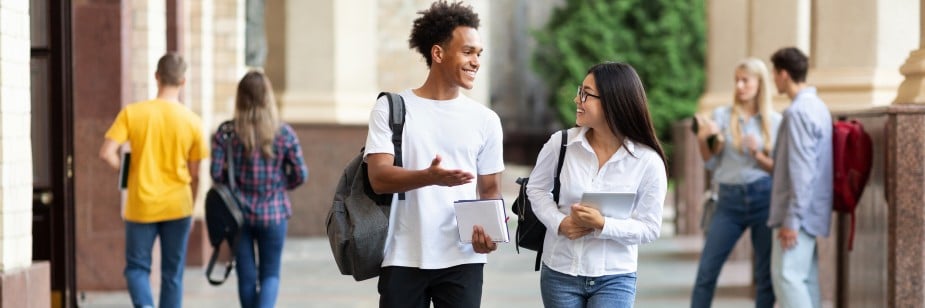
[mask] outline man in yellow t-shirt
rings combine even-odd
[[[182,307],[182,279],[194,198],[198,180],[199,161],[209,156],[209,149],[203,139],[200,117],[179,102],[179,93],[185,82],[186,62],[176,53],[168,53],[159,60],[155,76],[158,86],[157,98],[131,104],[122,109],[105,135],[105,140],[100,151],[100,158],[118,171],[121,165],[119,149],[123,143],[129,143],[131,150],[127,182],[127,199],[123,213],[126,226],[126,265],[124,273],[134,307],[155,307],[149,281],[152,249],[155,238],[160,237],[162,262],[159,307]]]

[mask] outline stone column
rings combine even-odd
[[[30,27],[28,1],[0,0],[0,15],[2,19],[0,26],[0,307],[48,307],[50,303],[50,273],[48,263],[32,263],[32,174],[30,80]]]
[[[339,1],[329,0],[309,2],[294,0],[274,2],[285,6],[285,44],[281,52],[284,72],[280,93],[281,115],[285,121],[307,123],[365,123],[368,116],[369,107],[375,99],[377,78],[376,2],[371,0],[353,0]],[[270,62],[277,60],[273,55],[276,51],[270,50]]]
[[[733,96],[734,85],[733,78],[735,66],[746,57],[753,57],[763,60],[768,66],[769,70],[773,69],[770,62],[770,55],[781,47],[795,46],[806,52],[810,47],[810,0],[755,1],[716,0],[707,2],[708,34],[707,65],[706,69],[707,81],[707,92],[700,98],[699,112],[708,112],[716,107],[730,104]],[[785,97],[779,96],[775,100],[779,110],[787,103]]]
[[[423,56],[416,51],[409,49],[408,39],[411,32],[413,21],[419,17],[418,12],[429,8],[433,0],[423,0],[405,1],[399,0],[376,0],[378,8],[375,39],[378,43],[376,55],[378,59],[378,78],[375,92],[384,91],[401,91],[406,89],[419,87],[423,84],[428,72]],[[492,59],[497,54],[503,52],[504,48],[496,48],[492,45],[491,38],[492,26],[491,2],[487,0],[464,1],[473,7],[480,19],[479,32],[485,51],[480,59],[481,66],[478,73],[472,90],[464,90],[463,93],[478,102],[487,105],[491,105],[489,93],[491,89]],[[371,104],[367,98],[362,111],[363,118],[360,124],[366,124]]]
[[[0,271],[5,272],[28,267],[31,262],[31,179],[32,169],[30,127],[30,79],[23,76],[30,76],[30,53],[29,10],[27,4],[17,5],[15,1],[5,0],[0,3],[4,19],[0,27],[0,95],[0,152],[0,175],[4,175],[0,181],[0,239]]]
[[[920,0],[918,13],[919,19],[919,42],[918,49],[911,52],[903,65],[901,66],[900,71],[905,78],[900,86],[896,97],[892,103],[899,104],[915,103],[920,104],[925,103],[925,23],[921,19],[925,14],[925,1]]]
[[[214,0],[202,0],[200,1],[184,1],[187,14],[183,17],[185,21],[184,46],[183,54],[188,63],[187,82],[184,91],[184,103],[202,118],[202,130],[206,135],[211,135],[217,125],[213,114],[215,97],[214,92],[214,55],[215,51],[214,44]],[[187,266],[202,266],[206,263],[211,250],[204,224],[204,208],[203,203],[206,192],[211,185],[211,179],[209,171],[210,160],[206,159],[201,162],[199,173],[199,187],[193,214],[194,218],[188,243]]]
[[[817,86],[821,97],[833,111],[854,110],[890,104],[893,100],[903,76],[895,69],[900,66],[908,53],[917,47],[914,39],[919,37],[918,16],[920,12],[917,0],[876,1],[858,0],[821,0],[815,2],[813,44],[810,56],[812,69],[808,77],[809,84]]]
[[[749,34],[748,29],[749,1],[735,0],[712,0],[706,2],[707,20],[707,55],[705,71],[706,77],[706,92],[700,97],[698,112],[708,112],[718,106],[729,104],[733,89],[732,70],[736,63],[748,55],[748,40]]]
[[[426,77],[427,68],[419,54],[409,49],[407,40],[417,12],[430,6],[431,1],[414,1],[413,7],[404,1],[388,0],[384,1],[360,0],[306,2],[294,0],[267,1],[267,10],[272,14],[276,12],[283,14],[284,22],[268,21],[269,57],[267,63],[268,72],[277,84],[283,119],[289,122],[306,123],[365,124],[375,95],[381,91],[397,91],[420,86]],[[464,93],[482,103],[488,104],[490,51],[481,58],[482,64],[473,90]],[[480,29],[483,44],[489,43],[489,6],[487,1],[469,1],[479,14],[482,21]]]
[[[918,48],[910,53],[900,70],[905,77],[893,102],[895,113],[891,114],[888,129],[888,138],[886,175],[887,197],[889,208],[887,271],[887,302],[889,307],[908,307],[921,305],[925,300],[925,291],[922,287],[925,283],[925,244],[922,237],[925,232],[925,212],[922,202],[925,197],[925,179],[921,170],[925,169],[925,107],[925,43],[925,21],[921,20],[925,13],[925,1],[914,1],[919,6],[917,10],[907,6],[906,10],[918,13],[918,27],[907,27],[904,31],[917,30],[919,39]]]

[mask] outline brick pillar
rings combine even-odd
[[[98,151],[105,133],[124,103],[131,101],[130,89],[131,79],[129,67],[131,26],[131,0],[115,1],[77,1],[73,3],[73,70],[77,78],[73,78],[73,117],[74,133],[74,176],[75,206],[76,274],[78,290],[116,290],[125,289],[125,281],[122,275],[124,267],[124,228],[120,208],[120,194],[117,188],[117,173],[98,158]]]

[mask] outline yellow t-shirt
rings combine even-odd
[[[157,99],[131,104],[122,109],[104,137],[120,143],[130,142],[131,153],[124,218],[131,222],[148,223],[172,220],[187,217],[192,214],[193,198],[190,185],[191,179],[190,171],[187,165],[188,161],[199,161],[209,156],[209,149],[203,138],[200,117],[180,103]]]

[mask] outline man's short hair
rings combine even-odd
[[[156,74],[159,78],[161,84],[172,86],[179,86],[184,79],[184,75],[187,67],[187,64],[181,56],[174,52],[169,52],[161,57],[158,62]]]
[[[775,69],[787,71],[787,72],[792,80],[797,83],[804,82],[806,78],[808,67],[808,57],[798,49],[794,47],[786,47],[775,52],[771,57],[771,61]]]
[[[433,3],[429,9],[418,12],[421,16],[414,21],[412,30],[409,41],[410,48],[415,49],[423,55],[429,68],[432,64],[431,49],[433,45],[439,45],[443,46],[451,40],[453,31],[458,27],[463,26],[478,29],[480,21],[478,16],[469,5],[465,5],[461,2],[455,2],[449,5],[445,0],[441,0]]]

